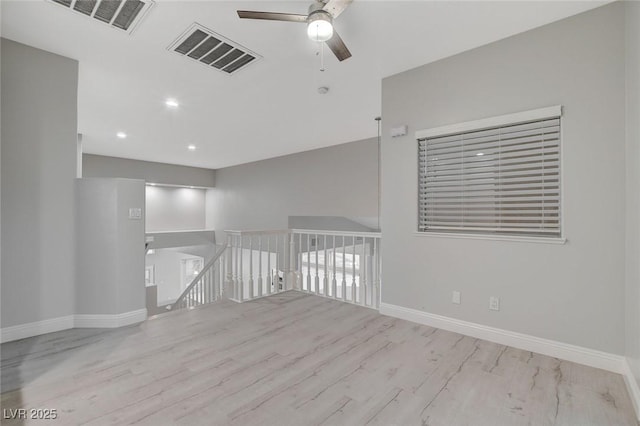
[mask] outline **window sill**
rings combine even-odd
[[[418,237],[452,238],[457,239],[473,239],[478,240],[501,241],[522,242],[531,243],[552,244],[561,245],[567,242],[566,238],[554,237],[533,237],[519,236],[497,235],[487,235],[471,234],[457,233],[435,232],[414,232],[414,235]]]

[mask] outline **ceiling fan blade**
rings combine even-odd
[[[347,59],[352,56],[352,55],[341,38],[335,30],[334,30],[332,38],[325,42],[338,59],[340,61]]]
[[[337,18],[351,3],[354,0],[329,0],[322,9],[332,14],[333,18]]]
[[[249,19],[271,20],[278,21],[296,22],[305,23],[307,22],[307,15],[294,14],[284,13],[268,12],[252,11],[248,11],[238,10],[237,13],[240,18]]]

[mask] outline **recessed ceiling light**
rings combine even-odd
[[[172,108],[176,108],[180,105],[179,104],[176,99],[168,99],[165,101],[165,105]]]
[[[485,154],[482,152],[480,152],[475,155],[479,156],[483,156]]]
[[[116,135],[118,138],[123,139],[127,138],[127,134],[123,132],[118,132]]]
[[[191,144],[187,146],[188,150],[193,151],[194,151],[196,150],[196,146],[192,144]]]

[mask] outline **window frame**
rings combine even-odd
[[[416,203],[416,213],[414,235],[423,237],[507,241],[538,243],[561,244],[566,243],[564,220],[564,159],[563,150],[564,128],[562,124],[563,112],[561,104],[553,106],[465,122],[419,130],[415,132],[415,142],[419,147],[420,140],[453,134],[470,132],[511,125],[523,122],[556,118],[560,118],[560,128],[558,148],[560,157],[559,168],[559,218],[560,236],[545,236],[509,234],[505,234],[477,231],[466,231],[462,229],[458,231],[432,230],[420,230],[420,162],[419,149],[415,149],[417,175],[415,180],[416,186],[416,194],[414,199]]]

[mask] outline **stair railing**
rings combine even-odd
[[[377,232],[362,232],[288,229],[283,230],[249,231],[225,231],[227,235],[226,279],[230,299],[237,302],[245,302],[287,290],[297,290],[375,309],[379,308],[381,280],[381,234]]]
[[[203,268],[185,289],[173,304],[167,305],[167,310],[174,310],[194,307],[214,302],[222,297],[224,290],[225,264],[224,259],[224,255],[227,249],[227,244],[225,243],[218,249],[213,257]]]
[[[297,256],[296,269],[297,282],[295,288],[301,291],[379,310],[381,279],[381,232],[358,232],[294,229],[290,231]]]
[[[229,298],[237,302],[242,302],[293,289],[295,280],[295,272],[291,265],[296,262],[290,247],[291,237],[290,230],[242,231],[231,231],[226,231],[228,248],[226,281],[230,292]]]

